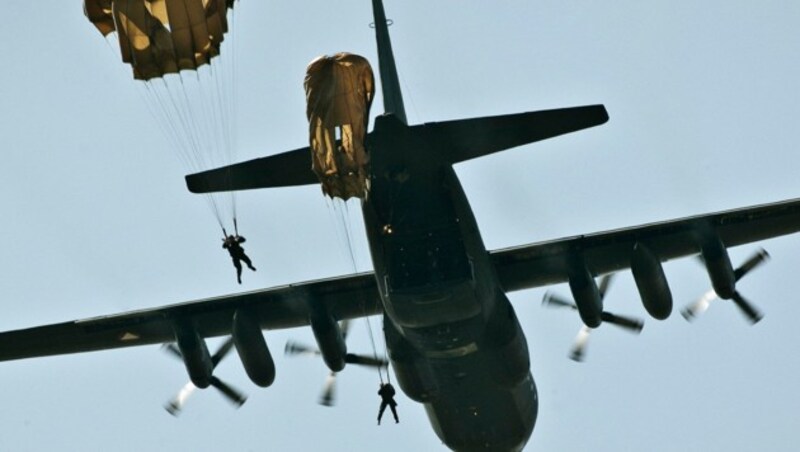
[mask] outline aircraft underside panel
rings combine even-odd
[[[466,384],[455,383],[453,388],[444,393],[436,402],[425,404],[426,412],[433,427],[440,439],[451,449],[461,451],[521,451],[533,432],[538,411],[538,395],[532,375],[528,373],[527,377],[513,388],[470,386]]]

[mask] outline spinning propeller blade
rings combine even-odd
[[[318,401],[321,405],[330,407],[335,405],[336,395],[336,382],[337,372],[330,372],[326,378]],[[372,367],[387,367],[388,363],[386,360],[357,354],[347,353],[345,356],[345,363],[350,364]],[[294,341],[287,341],[285,348],[285,355],[290,356],[308,355],[317,356],[322,355],[317,348],[298,343]],[[346,339],[350,328],[350,321],[346,320],[340,322],[340,328],[343,338]]]
[[[570,351],[569,358],[577,362],[582,362],[585,356],[585,352],[589,337],[591,329],[587,326],[583,325],[576,336],[573,342],[573,345]]]
[[[639,333],[643,328],[644,324],[642,320],[636,318],[617,315],[607,312],[603,312],[601,315],[603,322],[615,325],[635,333]]]
[[[682,310],[681,313],[687,321],[691,321],[707,310],[711,302],[717,299],[718,295],[712,289]],[[751,271],[767,261],[770,255],[762,248],[758,250],[741,265],[734,270],[734,277],[737,282]],[[763,318],[763,314],[748,301],[736,290],[730,300],[739,308],[752,324],[758,323]]]
[[[165,404],[165,408],[168,412],[174,416],[178,416],[181,411],[183,406],[190,395],[198,388],[190,381],[182,388],[174,398]]]
[[[617,315],[609,312],[604,311],[600,314],[603,322],[615,325],[633,333],[640,333],[644,324],[642,320],[630,317]],[[589,337],[592,329],[583,324],[575,338],[569,354],[569,358],[580,363],[584,359]],[[554,294],[547,292],[543,299],[543,305],[550,307],[567,308],[574,310],[578,309],[574,302]],[[598,286],[598,291],[602,301],[607,293],[612,281],[613,274],[607,274],[602,277]]]
[[[542,301],[543,305],[550,307],[563,307],[570,308],[577,311],[577,306],[572,302],[565,299],[548,291],[544,296]]]
[[[758,323],[764,316],[737,291],[733,295],[732,300],[748,318],[752,324]]]
[[[331,407],[335,405],[336,385],[336,372],[330,372],[325,381],[318,402],[321,405]]]
[[[237,408],[244,404],[247,399],[245,395],[217,377],[212,375],[210,379],[210,385],[217,389],[228,400],[234,404]],[[176,396],[165,404],[165,409],[174,416],[178,416],[190,395],[198,388],[190,381],[180,390]],[[221,360],[227,356],[233,347],[234,343],[232,338],[228,338],[211,357],[212,365],[212,373]],[[162,345],[162,350],[182,360],[182,355],[178,347],[172,343]]]
[[[352,354],[348,353],[345,357],[345,363],[351,364],[362,365],[372,367],[387,367],[389,362],[384,359],[382,359],[360,355]]]
[[[210,384],[217,389],[231,402],[238,408],[246,402],[247,398],[244,394],[227,384],[215,376],[212,376],[210,380]]]
[[[293,341],[287,341],[284,351],[286,356],[307,355],[317,356],[321,355],[320,351],[313,347]]]
[[[692,321],[696,317],[706,311],[710,305],[711,302],[718,297],[713,289],[707,292],[690,305],[681,310],[682,316],[688,321]]]

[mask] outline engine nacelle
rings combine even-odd
[[[583,323],[590,328],[596,328],[601,324],[602,320],[601,316],[603,308],[602,300],[596,283],[593,277],[584,263],[580,263],[572,266],[569,273],[569,285]]]
[[[252,382],[261,387],[268,387],[273,383],[276,372],[274,362],[265,340],[256,316],[252,315],[248,310],[236,310],[233,318],[232,335],[235,347],[248,376]]]
[[[345,365],[345,357],[347,353],[347,348],[338,322],[327,312],[321,309],[317,310],[312,309],[310,320],[310,325],[323,359],[330,370],[337,372],[341,371]]]
[[[173,327],[176,341],[189,376],[193,384],[197,387],[202,389],[209,386],[214,366],[204,339],[200,337],[197,331],[191,323],[186,321],[179,321],[174,323]]]
[[[701,243],[701,252],[714,290],[721,299],[731,299],[735,291],[735,278],[734,271],[727,250],[718,235],[714,234],[709,237],[704,237]]]
[[[655,319],[662,320],[668,318],[671,313],[673,305],[672,295],[660,261],[650,249],[640,243],[636,243],[634,247],[631,262],[631,269],[643,304],[649,314]]]

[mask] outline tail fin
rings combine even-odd
[[[383,6],[382,0],[372,0],[373,7],[374,23],[378,50],[379,68],[385,113],[392,113],[404,124],[408,124],[407,120],[395,62],[388,30],[388,25]]]

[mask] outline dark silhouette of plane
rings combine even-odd
[[[0,361],[161,343],[174,341],[195,387],[221,386],[213,371],[220,357],[210,355],[204,339],[230,334],[246,371],[252,382],[265,388],[273,382],[276,368],[261,330],[310,326],[326,364],[335,373],[360,359],[347,352],[339,322],[371,315],[384,315],[386,345],[399,387],[411,400],[424,404],[434,431],[448,447],[459,450],[521,450],[531,436],[537,416],[538,396],[530,368],[527,340],[505,293],[567,281],[577,310],[585,326],[593,328],[616,318],[603,310],[602,296],[595,277],[631,268],[646,311],[656,319],[666,319],[672,312],[672,296],[660,263],[683,256],[701,255],[717,295],[736,304],[754,322],[762,316],[738,291],[736,283],[752,266],[733,269],[727,248],[800,231],[800,199],[780,202],[491,251],[485,248],[475,219],[452,165],[456,163],[606,123],[608,116],[603,105],[596,105],[413,125],[407,122],[382,2],[372,0],[385,113],[377,117],[366,142],[370,158],[370,192],[361,204],[373,262],[374,271],[102,317],[0,333]],[[308,146],[291,151],[188,176],[188,188],[195,193],[318,184],[311,167]]]

